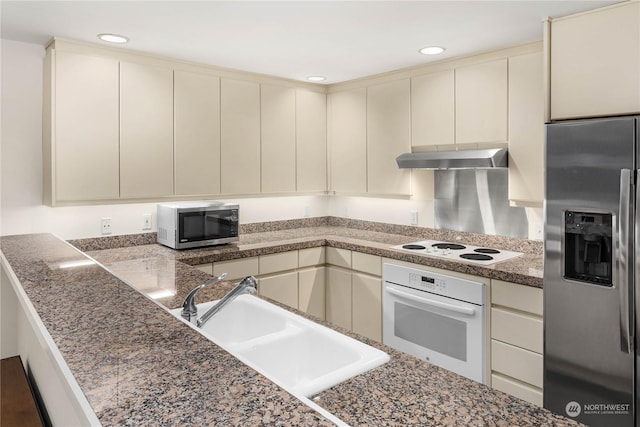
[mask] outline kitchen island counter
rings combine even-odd
[[[4,236],[1,243],[3,254],[101,423],[105,425],[198,425],[209,424],[232,425],[331,425],[330,421],[170,315],[162,305],[176,306],[172,299],[155,303],[57,238],[49,235]],[[573,421],[374,342],[331,326],[391,354],[391,362],[355,377],[315,396],[312,401],[350,425],[576,425]],[[110,263],[130,262],[153,272],[159,266],[174,265],[159,274],[172,277],[179,294],[211,277],[184,263],[186,255],[157,245],[143,245],[93,252],[93,256],[108,267]],[[277,247],[293,250],[289,245],[332,244],[331,234],[318,238],[314,233],[301,237],[297,233],[283,244],[282,234]],[[219,298],[230,289],[230,283],[208,289],[203,299]],[[334,244],[359,246],[362,242],[357,237],[341,234]],[[240,241],[239,251],[264,250],[264,243]],[[203,250],[188,251],[204,257],[215,256]],[[399,242],[377,242],[382,249]],[[62,268],[79,262],[86,264],[70,268]],[[78,310],[88,315],[79,317]]]

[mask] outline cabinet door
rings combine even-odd
[[[221,78],[221,192],[228,194],[254,194],[260,192],[260,86],[256,83]]]
[[[522,205],[541,206],[544,198],[544,114],[542,52],[509,58],[509,178],[509,200]]]
[[[412,146],[451,145],[455,143],[454,135],[455,125],[455,105],[454,70],[445,70],[440,72],[415,77],[411,79],[411,115],[412,137],[411,142]]]
[[[551,89],[551,119],[558,119],[614,115],[640,112],[640,2],[627,2],[618,6],[589,12],[552,21],[551,28]]]
[[[507,141],[507,59],[503,59],[480,64],[456,68],[455,73],[456,142],[457,143],[491,143],[498,142],[503,143]]]
[[[173,71],[168,68],[132,63],[120,62],[120,164],[121,198],[143,198],[172,195],[174,192],[173,185]]]
[[[266,193],[294,192],[296,187],[296,137],[295,108],[296,102],[295,89],[270,85],[261,85],[261,192]]]
[[[288,273],[265,277],[259,279],[258,289],[260,294],[261,295],[286,305],[298,309],[298,272],[292,272]]]
[[[175,71],[174,81],[175,157],[175,195],[219,194],[220,189],[220,79],[215,76],[184,71]]]
[[[366,88],[351,90],[329,94],[331,117],[331,190],[346,193],[365,193],[367,189],[367,109],[367,99]]]
[[[299,271],[298,282],[298,309],[304,312],[317,317],[321,319],[325,319],[325,288],[326,276],[325,267],[316,267],[314,268]]]
[[[55,182],[55,200],[63,201],[118,199],[119,195],[119,93],[118,61],[114,59],[93,57],[63,52],[55,52],[55,115],[54,158]]]
[[[371,339],[382,342],[382,283],[381,278],[353,272],[352,277],[352,331]]]
[[[338,326],[351,330],[352,326],[351,317],[351,306],[352,302],[351,287],[351,272],[333,267],[327,267],[326,300],[326,320]]]
[[[395,159],[398,155],[411,151],[410,100],[410,79],[404,79],[369,87],[367,89],[367,185],[369,193],[379,195],[391,194],[398,195],[408,195],[410,191],[410,171],[406,169],[398,169]]]
[[[326,94],[303,90],[296,90],[296,122],[297,188],[297,192],[310,192],[325,191],[327,187],[327,131]]]

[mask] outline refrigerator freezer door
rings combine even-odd
[[[633,332],[625,323],[634,310],[629,311],[629,296],[632,289],[633,243],[633,221],[629,222],[635,211],[635,195],[632,179],[634,173],[620,173],[623,169],[636,170],[636,119],[632,117],[559,123],[547,125],[547,173],[546,177],[544,301],[545,307],[544,407],[592,426],[634,426],[634,351],[629,351],[629,339]],[[625,174],[630,179],[628,192],[621,183]],[[628,198],[621,201],[621,190]]]

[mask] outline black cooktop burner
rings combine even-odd
[[[466,253],[460,255],[461,258],[466,259],[478,261],[489,261],[493,259],[493,257],[488,255],[477,253]]]
[[[460,245],[461,244],[449,243],[437,243],[432,245],[432,247],[439,249],[460,250],[466,249],[466,246]]]
[[[478,248],[473,251],[475,252],[485,254],[499,254],[500,252],[499,250],[488,248]]]
[[[426,247],[422,245],[412,244],[405,244],[407,245],[403,245],[402,248],[412,250],[422,250],[426,249]]]

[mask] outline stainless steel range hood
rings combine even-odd
[[[506,148],[498,149],[484,149],[472,150],[428,152],[405,153],[397,157],[396,161],[399,168],[430,169],[464,169],[487,168],[506,168],[508,165],[508,157]]]

